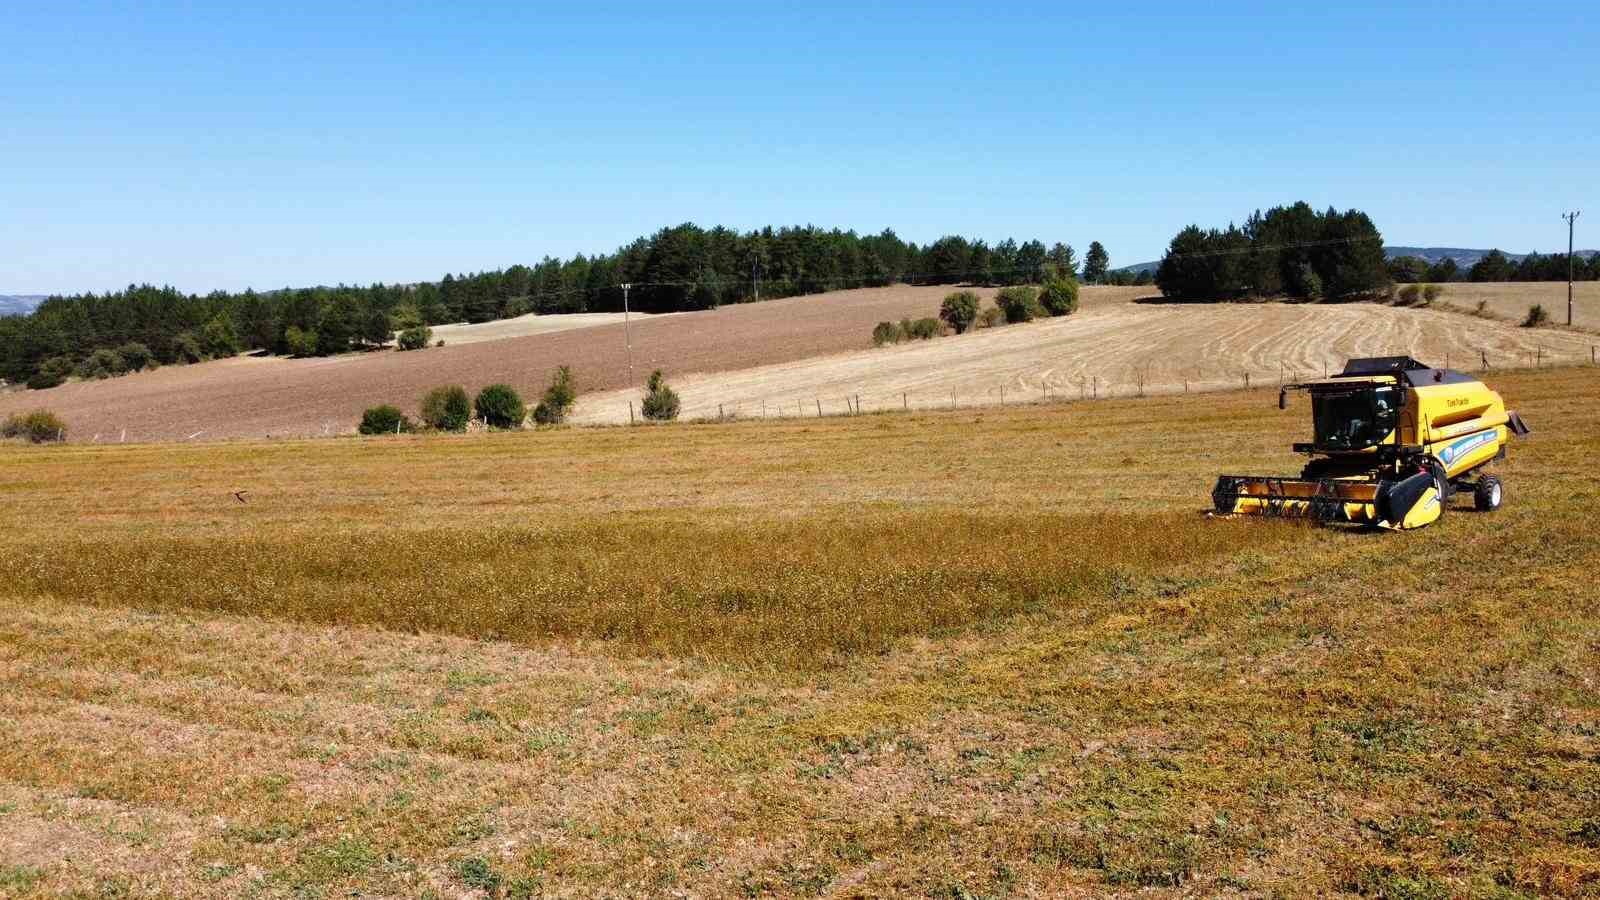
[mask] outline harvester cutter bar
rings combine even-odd
[[[1219,478],[1213,493],[1215,508],[1224,513],[1241,512],[1239,501],[1244,498],[1255,502],[1247,511],[1260,515],[1290,518],[1310,518],[1324,522],[1348,521],[1347,504],[1371,502],[1367,499],[1342,493],[1341,486],[1349,487],[1350,483],[1335,479],[1303,479],[1275,476],[1247,476],[1225,475]]]

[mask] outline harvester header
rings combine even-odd
[[[1287,408],[1291,391],[1311,394],[1313,441],[1293,444],[1293,450],[1311,457],[1298,477],[1222,475],[1212,493],[1216,514],[1287,516],[1399,529],[1418,528],[1439,519],[1457,490],[1471,490],[1478,510],[1496,510],[1503,501],[1503,485],[1487,468],[1505,455],[1511,436],[1529,433],[1518,413],[1507,411],[1502,398],[1479,380],[1457,371],[1432,367],[1406,356],[1351,359],[1337,376],[1281,387],[1279,409]]]

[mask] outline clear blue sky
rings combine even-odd
[[[986,4],[962,8],[877,4],[603,4],[420,4],[71,3],[13,0],[0,10],[0,294],[105,290],[144,280],[196,291],[343,282],[412,281],[580,252],[605,251],[666,224],[814,224],[876,231],[888,225],[919,243],[946,234],[1106,244],[1116,265],[1154,259],[1182,224],[1223,224],[1255,208],[1298,199],[1369,210],[1390,243],[1550,250],[1565,247],[1564,208],[1586,207],[1579,243],[1600,246],[1600,18],[1581,4],[1331,4],[1312,12],[1287,4]]]

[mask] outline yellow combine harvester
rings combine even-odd
[[[1430,367],[1404,356],[1350,360],[1338,377],[1282,387],[1278,407],[1286,408],[1289,391],[1306,390],[1312,395],[1314,442],[1294,444],[1294,450],[1312,457],[1299,478],[1223,475],[1212,492],[1217,513],[1307,517],[1326,522],[1347,522],[1393,529],[1419,528],[1440,518],[1455,489],[1471,490],[1478,510],[1495,510],[1504,501],[1501,481],[1483,469],[1504,455],[1511,436],[1529,433],[1519,414],[1507,411],[1501,397],[1481,382],[1460,372]]]

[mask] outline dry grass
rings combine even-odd
[[[1600,594],[1590,577],[1600,558],[1587,526],[1600,490],[1596,372],[1564,369],[1495,380],[1538,431],[1503,466],[1509,505],[1491,517],[1456,511],[1423,533],[1384,536],[1198,518],[1212,476],[1222,470],[1290,471],[1305,411],[1278,414],[1266,392],[781,423],[203,446],[0,448],[0,678],[0,895],[243,896],[428,895],[810,895],[1055,896],[1130,892],[1524,896],[1600,894]]]
[[[1452,283],[1444,286],[1445,290],[1437,303],[1459,311],[1476,312],[1481,301],[1484,305],[1484,312],[1506,322],[1520,323],[1525,317],[1531,304],[1542,304],[1554,322],[1564,324],[1566,320],[1567,283],[1563,282],[1501,282],[1497,283]],[[1600,330],[1600,282],[1578,282],[1573,285],[1574,311],[1574,327],[1591,331]]]

